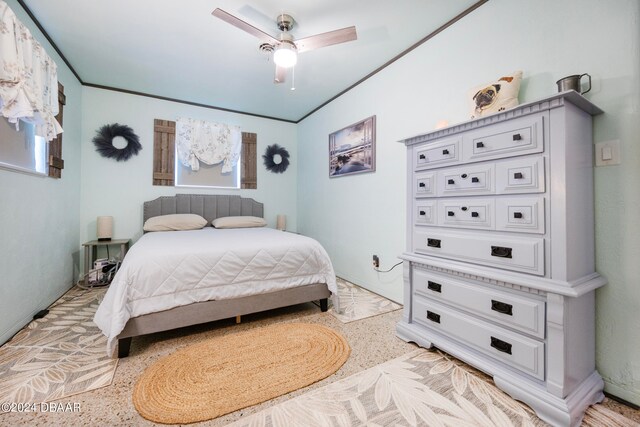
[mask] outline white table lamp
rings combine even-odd
[[[97,237],[99,241],[108,241],[112,239],[113,235],[113,216],[98,216],[97,219],[97,227],[96,225],[97,233]]]

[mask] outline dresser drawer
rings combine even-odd
[[[420,200],[416,202],[414,210],[414,223],[417,225],[435,225],[437,220],[437,216],[436,201]]]
[[[426,229],[420,228],[414,228],[413,243],[413,250],[418,253],[469,262],[494,267],[538,275],[544,275],[544,242],[543,238],[531,237],[507,236],[492,233],[470,232],[466,233],[450,231],[430,227]]]
[[[455,196],[474,195],[491,194],[495,193],[494,164],[483,164],[481,165],[470,165],[442,170],[437,172],[438,192],[438,196]]]
[[[462,228],[490,229],[494,228],[493,199],[449,199],[445,200],[438,200],[438,225],[451,227]]]
[[[458,163],[461,159],[461,142],[460,138],[454,138],[435,143],[419,145],[414,148],[414,169],[419,170],[428,169],[450,164]]]
[[[500,197],[496,198],[496,230],[545,234],[545,222],[544,197],[540,196],[535,198],[527,197],[520,197],[506,198]]]
[[[544,159],[541,155],[536,157],[530,157],[496,163],[496,188],[498,194],[536,193],[545,191],[545,178]]]
[[[509,156],[529,154],[542,152],[544,148],[543,141],[544,137],[543,126],[545,114],[539,114],[522,117],[491,126],[487,126],[477,130],[465,133],[463,139],[464,161],[476,161],[501,158]]]
[[[416,173],[414,176],[414,197],[418,198],[425,197],[434,197],[436,194],[436,172],[423,172],[421,173]]]
[[[545,360],[544,343],[521,335],[487,322],[482,321],[430,300],[417,297],[412,302],[413,321],[437,331],[447,336],[451,336],[483,353],[512,367],[541,380],[545,380]]]
[[[414,268],[412,279],[415,293],[436,300],[445,302],[461,310],[465,310],[502,324],[507,327],[526,333],[541,339],[545,338],[545,301],[495,289],[476,283],[463,281],[434,273],[422,271]]]

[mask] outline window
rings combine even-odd
[[[39,137],[35,136],[35,125],[20,121],[19,124],[19,130],[4,117],[0,117],[0,165],[4,168],[18,171],[46,176],[48,173],[48,145],[43,137]]]
[[[35,135],[35,125],[23,121],[19,122],[19,130],[4,117],[0,117],[0,167],[7,169],[33,174],[60,178],[64,162],[61,157],[62,147],[62,133],[47,144],[44,138]],[[63,107],[65,103],[64,88],[59,83],[59,114],[55,117],[62,126]]]
[[[211,166],[201,163],[200,170],[196,173],[185,167],[178,161],[175,152],[175,135],[176,121],[154,119],[154,128],[153,185],[168,186],[174,186],[174,177],[178,178],[178,186],[194,186],[257,189],[257,153],[256,149],[257,137],[255,133],[242,132],[242,148],[240,158],[237,164],[230,173],[221,175],[221,164]],[[177,165],[178,173],[175,172]]]
[[[201,187],[240,188],[240,172],[242,161],[241,157],[233,168],[231,172],[225,173],[221,172],[223,167],[222,163],[211,165],[200,162],[199,170],[193,171],[188,167],[184,166],[178,159],[176,154],[176,167],[175,180],[176,186]]]

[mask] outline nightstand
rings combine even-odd
[[[90,241],[83,244],[84,250],[84,268],[83,273],[86,274],[89,272],[93,263],[97,257],[97,251],[99,246],[114,246],[119,245],[120,249],[121,257],[123,260],[129,248],[130,239],[113,239],[104,241],[94,240]]]

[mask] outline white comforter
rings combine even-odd
[[[94,321],[107,337],[107,353],[112,356],[116,339],[130,318],[202,301],[230,299],[316,283],[326,283],[332,294],[334,306],[338,308],[336,280],[332,264],[324,248],[316,241],[308,237],[267,228],[221,229],[207,227],[202,230],[147,233],[135,243],[128,252],[95,315]]]

